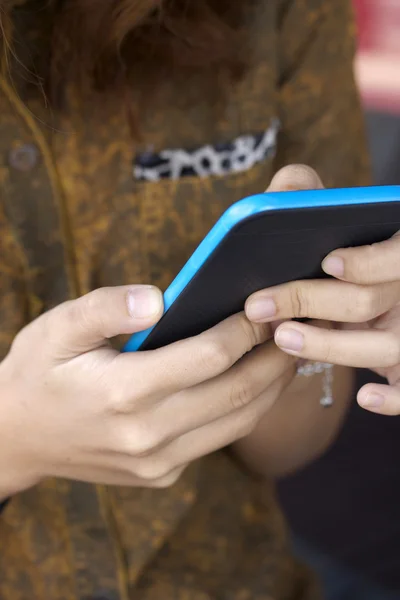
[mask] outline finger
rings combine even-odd
[[[185,433],[222,418],[234,412],[240,412],[244,407],[248,406],[278,379],[288,372],[292,372],[294,368],[294,360],[277,349],[273,342],[259,347],[245,357],[228,371],[222,375],[174,396],[166,400],[157,410],[157,418],[160,428],[165,427],[165,423],[171,422],[171,413],[175,416],[171,424],[170,437],[175,438]]]
[[[366,285],[397,281],[400,277],[400,232],[388,240],[383,242],[361,247],[337,250],[328,255],[322,263],[323,270],[328,274],[340,279]]]
[[[244,312],[231,317],[209,330],[195,337],[180,341],[163,348],[152,351],[140,353],[134,356],[127,354],[120,354],[115,361],[114,377],[121,383],[125,382],[128,390],[140,389],[140,381],[138,377],[132,382],[132,365],[134,360],[136,365],[140,363],[139,373],[142,373],[149,394],[165,397],[213,378],[228,370],[241,358],[256,346],[271,338],[271,328],[269,324],[253,324],[245,317]]]
[[[152,461],[177,466],[191,462],[222,448],[226,447],[238,440],[250,434],[264,414],[269,410],[293,378],[294,369],[287,371],[281,376],[249,406],[244,407],[233,413],[179,437],[152,457]]]
[[[119,416],[118,438],[111,444],[119,448],[118,452],[126,453],[126,447],[131,455],[141,455],[154,454],[155,449],[164,447],[175,439],[189,432],[203,427],[210,423],[220,420],[230,414],[241,411],[252,403],[279,378],[295,373],[295,360],[277,349],[275,344],[271,342],[253,351],[225,374],[183,392],[166,397],[159,403],[152,402],[142,413],[140,428],[134,427],[135,416],[132,421],[123,414]],[[136,432],[133,440],[132,431]]]
[[[316,172],[311,168],[305,165],[299,164],[284,167],[277,172],[273,178],[266,192],[294,191],[301,190],[322,189],[323,185],[321,180]]]
[[[156,323],[162,315],[163,307],[162,293],[157,288],[150,286],[131,286],[103,288],[92,292],[78,299],[62,304],[42,317],[38,326],[43,326],[45,333],[45,340],[62,354],[74,356],[95,348],[104,343],[106,339],[122,334],[131,334],[148,328]]]
[[[372,384],[368,384],[359,390],[357,397],[358,402],[361,407],[372,412],[384,415],[393,416],[400,415],[400,391],[399,387],[395,386]]]
[[[347,366],[363,368],[384,368],[396,365],[400,359],[400,338],[392,332],[372,330],[364,331],[343,331],[322,329],[309,325],[291,322],[290,324],[285,324],[279,327],[275,334],[276,344],[285,352],[291,355],[318,361]]]
[[[376,286],[364,286],[332,280],[305,280],[292,282],[255,293],[247,301],[245,307],[246,316],[254,322],[262,322],[280,319],[307,318],[356,323],[366,322],[379,316],[393,307],[400,300],[400,282],[389,283]]]
[[[166,488],[171,486],[176,483],[184,471],[185,465],[180,466],[168,471],[163,472],[159,472],[159,466],[155,464],[153,469],[154,477],[150,477],[150,467],[145,466],[149,476],[144,478],[136,474],[136,470],[141,470],[136,460],[132,461],[131,457],[113,454],[112,457],[113,466],[108,466],[109,460],[104,466],[96,467],[91,464],[85,465],[75,465],[72,470],[70,466],[57,468],[57,473],[53,476],[73,480],[102,485],[112,485],[130,487],[161,488]]]

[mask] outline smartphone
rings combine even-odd
[[[338,248],[364,245],[382,241],[389,238],[400,229],[400,185],[399,186],[265,193],[245,198],[232,205],[220,218],[192,255],[164,294],[165,311],[163,317],[154,327],[133,335],[126,345],[123,351],[152,350],[201,333],[230,316],[243,310],[246,299],[254,292],[290,281],[326,277],[321,268],[321,263],[328,253]]]

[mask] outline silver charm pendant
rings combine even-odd
[[[323,392],[320,401],[320,405],[324,408],[328,408],[332,406],[334,402],[333,393],[333,365],[328,363],[312,362],[307,362],[300,365],[297,370],[297,375],[302,376],[309,377],[314,375],[323,373]]]

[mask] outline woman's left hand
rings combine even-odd
[[[247,318],[256,322],[309,318],[334,322],[335,328],[327,329],[292,321],[282,323],[275,332],[275,341],[282,350],[289,354],[310,360],[371,369],[388,380],[388,385],[368,384],[358,392],[358,401],[361,406],[376,413],[391,415],[400,415],[400,232],[390,240],[369,246],[333,251],[322,263],[323,270],[336,279],[300,281],[285,284],[256,293],[248,299],[246,306]]]

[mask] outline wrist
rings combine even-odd
[[[18,414],[17,407],[22,405],[15,392],[14,388],[6,372],[6,366],[4,362],[0,364],[0,396],[1,400],[0,407],[0,502],[38,483],[40,479],[34,472],[35,470],[28,452],[24,450],[23,442],[27,437],[23,429],[24,417]]]

